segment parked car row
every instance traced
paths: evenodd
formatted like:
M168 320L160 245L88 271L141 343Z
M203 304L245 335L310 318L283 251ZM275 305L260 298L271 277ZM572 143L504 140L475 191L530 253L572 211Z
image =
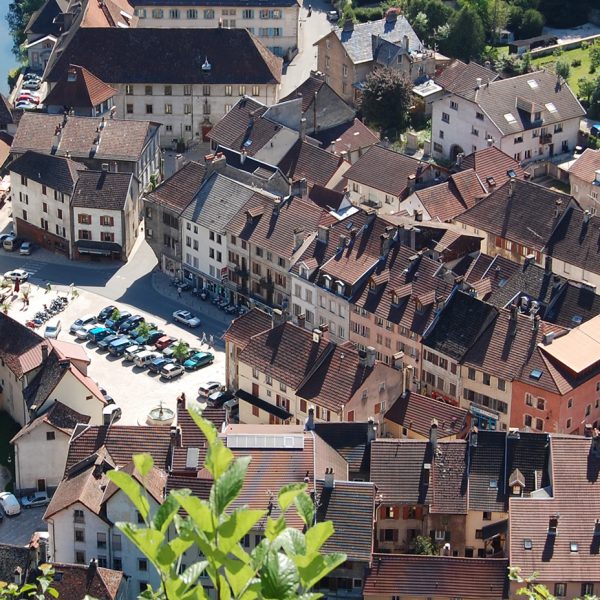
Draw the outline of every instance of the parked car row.
M4 250L11 252L19 249L19 254L27 256L31 254L34 248L32 242L24 241L15 235L14 231L9 233L0 234L0 242Z
M12 493L8 492L0 492L0 506L4 514L8 516L16 516L21 512L21 508L31 508L48 505L50 501L48 494L44 491L40 492L36 492L22 497L20 503Z
M120 312L114 305L108 305L97 315L86 315L76 320L70 327L69 331L78 339L87 341L114 356L122 358L124 362L133 362L136 367L149 370L148 372L160 374L161 378L167 380L173 379L181 375L186 371L191 371L212 364L214 357L213 353L187 348L183 352L175 337L167 335L154 324L146 322L142 315L133 315L128 312ZM190 315L190 319L198 319ZM188 319L187 315L182 318Z

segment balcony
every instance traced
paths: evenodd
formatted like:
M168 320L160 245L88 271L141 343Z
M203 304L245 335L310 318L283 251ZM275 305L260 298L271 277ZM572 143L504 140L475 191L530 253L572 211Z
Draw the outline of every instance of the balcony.
M260 280L260 284L261 286L272 290L274 287L274 282L272 279L265 277L261 277Z
M552 143L552 134L550 133L544 133L539 136L539 142L542 146L542 144L547 144Z

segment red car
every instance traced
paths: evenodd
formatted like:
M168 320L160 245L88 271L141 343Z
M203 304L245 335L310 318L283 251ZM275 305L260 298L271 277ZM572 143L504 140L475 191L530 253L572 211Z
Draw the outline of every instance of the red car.
M165 335L160 338L156 341L155 346L158 350L163 350L177 341L176 338L169 336Z
M28 94L22 94L18 96L17 101L18 102L22 101L26 101L37 105L41 102L39 96L36 96Z

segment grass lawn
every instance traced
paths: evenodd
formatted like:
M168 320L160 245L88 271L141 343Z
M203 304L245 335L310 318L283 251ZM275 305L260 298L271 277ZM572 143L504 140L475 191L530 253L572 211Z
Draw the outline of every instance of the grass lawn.
M0 412L0 464L9 468L12 474L14 480L14 460L13 447L9 444L11 438L20 430L20 426L12 419L8 413L4 412ZM12 481L9 487L12 488ZM10 463L8 459L10 455Z
M590 74L589 71L590 66L589 49L577 48L563 52L560 58L568 61L570 66L570 74L568 80L568 84L576 94L579 92L577 81L581 78L587 78L594 79L597 74ZM552 55L540 57L532 60L532 67L543 68L554 71L554 66L558 58ZM576 59L581 60L581 65L577 67L572 67L571 62Z

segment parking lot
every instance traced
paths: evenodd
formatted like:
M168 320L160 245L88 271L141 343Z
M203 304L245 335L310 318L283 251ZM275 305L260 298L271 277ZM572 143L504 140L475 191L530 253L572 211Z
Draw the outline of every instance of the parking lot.
M0 543L5 543L20 546L24 546L28 544L34 532L39 531L47 531L47 526L42 518L47 507L43 506L24 510L19 514L11 517L5 516L0 524Z
M188 400L197 398L198 386L207 381L225 382L225 357L223 343L219 340L214 340L214 347L201 343L203 327L191 329L140 311L134 307L116 302L110 302L104 297L84 291L78 291L78 296L70 302L65 310L56 316L61 322L61 331L58 336L59 340L82 344L91 360L87 374L110 394L123 412L119 423L127 425L145 424L149 411L162 403L164 407L175 409L177 397L184 392ZM123 362L122 358L113 356L87 341L80 341L69 333L69 326L78 318L88 314L97 315L107 304L115 304L120 310L144 316L146 321L154 323L166 334L185 341L192 347L213 353L216 358L211 365L189 372L171 381L165 381L158 375L137 367L132 362ZM49 292L32 284L29 309L22 310L22 301L16 298L9 312L10 316L24 323L59 293L65 294L69 292L69 287L54 288ZM43 336L44 325L37 331Z

